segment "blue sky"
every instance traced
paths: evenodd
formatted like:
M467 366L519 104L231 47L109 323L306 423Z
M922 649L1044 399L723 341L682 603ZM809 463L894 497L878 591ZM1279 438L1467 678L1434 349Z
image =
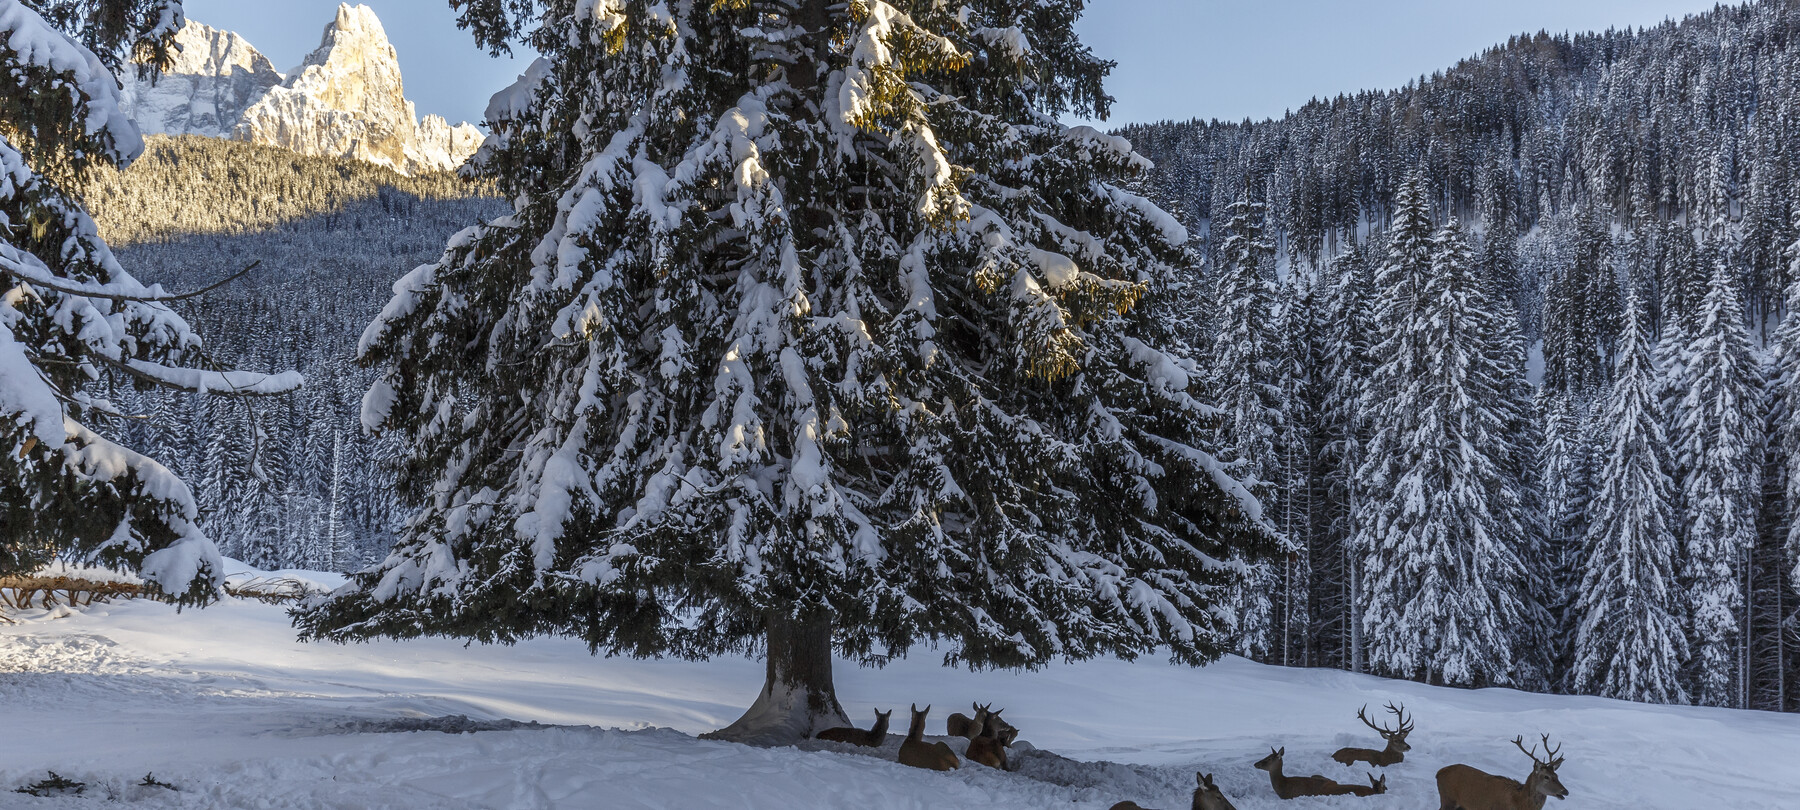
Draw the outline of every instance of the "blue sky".
M1108 91L1116 98L1111 124L1193 118L1230 120L1276 118L1312 99L1365 89L1394 89L1525 31L1586 31L1645 26L1713 8L1711 0L1237 0L1092 0L1077 30L1098 55L1118 62Z
M1091 0L1079 31L1098 54L1119 62L1109 89L1118 100L1110 123L1199 117L1229 119L1275 117L1315 96L1396 87L1527 30L1578 31L1651 24L1712 8L1712 0L1209 0ZM422 113L439 113L453 121L478 120L489 96L523 71L523 61L488 58L456 24L446 0L363 0L377 12L398 52L409 95ZM317 46L324 26L333 18L339 0L185 0L189 17L216 27L237 31L286 71Z

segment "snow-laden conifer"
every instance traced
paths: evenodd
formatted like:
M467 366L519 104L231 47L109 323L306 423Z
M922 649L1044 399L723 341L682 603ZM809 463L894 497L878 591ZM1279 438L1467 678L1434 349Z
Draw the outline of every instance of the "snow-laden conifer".
M1785 488L1783 501L1787 531L1785 541L1788 564L1793 566L1790 582L1800 583L1800 241L1786 248L1791 264L1789 272L1791 281L1786 291L1785 314L1775 335L1772 356L1772 401L1769 440L1782 462Z
M1681 566L1683 614L1689 625L1693 700L1703 705L1741 706L1738 658L1744 600L1743 569L1747 552L1755 542L1763 432L1761 367L1752 354L1734 273L1722 260L1716 266L1686 353L1674 442L1685 514Z
M1676 539L1672 530L1670 501L1673 495L1668 444L1656 391L1659 376L1650 351L1641 299L1635 291L1629 297L1613 383L1597 414L1598 468L1588 524L1583 575L1572 609L1577 619L1570 681L1577 692L1662 704L1687 702L1681 681L1681 663L1688 650L1677 613L1675 585Z
M1388 262L1377 285L1386 280L1379 363L1373 383L1372 442L1363 480L1374 499L1363 569L1369 588L1363 623L1373 670L1458 685L1508 683L1513 674L1512 633L1527 612L1519 594L1523 570L1517 552L1524 535L1512 453L1516 425L1504 408L1513 382L1495 362L1498 351L1493 308L1475 274L1473 250L1454 221L1432 237L1418 178L1402 194Z
M1225 209L1224 236L1216 252L1217 298L1214 375L1217 401L1225 416L1220 457L1232 465L1232 472L1261 502L1277 507L1277 494L1292 484L1282 478L1276 442L1287 432L1280 371L1281 337L1277 330L1277 297L1273 246L1264 235L1265 205L1243 196ZM1250 575L1233 593L1231 603L1240 623L1234 647L1239 654L1260 659L1267 658L1278 637L1276 600L1285 578L1266 565L1252 565Z
M1372 363L1372 345L1377 339L1367 255L1362 246L1354 246L1331 262L1319 340L1324 390L1317 419L1320 436L1319 469L1326 502L1323 554L1313 554L1314 572L1337 572L1326 578L1325 596L1315 597L1324 632L1321 644L1335 650L1335 663L1355 671L1362 671L1360 605L1360 560L1367 547L1357 542L1366 495L1358 490L1358 474L1368 437L1365 414Z
M1121 184L1150 167L1123 139L1057 122L1060 113L1105 114L1104 64L1074 38L1080 0L944 5L851 1L651 3L592 0L545 4L473 0L463 18L485 45L501 49L523 29L542 58L487 108L492 134L473 164L514 200L514 213L455 236L440 261L407 274L363 339L362 356L382 372L363 400L364 425L403 434L410 452L401 489L417 510L388 559L300 618L305 634L334 639L441 633L501 642L539 633L572 634L609 653L698 656L753 650L767 656L767 681L756 703L725 737L790 740L843 720L831 683L831 652L866 660L943 639L948 662L1001 667L1163 649L1185 663L1219 656L1234 624L1220 605L1242 570L1228 561L1272 551L1275 536L1255 499L1208 447L1217 410L1196 400L1201 367L1163 351L1149 286L1184 263L1185 228Z
M299 385L298 376L216 371L201 353L200 339L170 307L172 297L158 287L141 285L120 266L79 201L64 189L70 180L94 165L127 165L144 150L138 129L120 109L116 72L128 58L148 72L167 64L173 36L184 20L179 0L103 0L39 3L0 1L0 63L10 78L0 84L0 286L0 574L32 569L57 556L140 569L147 581L174 599L191 602L210 598L219 565L218 551L198 525L200 517L189 487L163 464L104 437L97 423L120 415L94 383L105 374L136 383L204 393L261 394L284 392Z

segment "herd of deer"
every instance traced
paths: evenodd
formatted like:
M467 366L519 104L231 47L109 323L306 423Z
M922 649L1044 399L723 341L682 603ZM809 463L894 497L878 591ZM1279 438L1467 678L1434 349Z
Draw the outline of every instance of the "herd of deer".
M1487 773L1459 763L1440 769L1436 774L1441 810L1541 810L1548 797L1566 798L1568 792L1555 774L1563 762L1559 747L1551 748L1547 734L1542 736L1545 758L1539 759L1536 745L1526 750L1522 735L1512 742L1535 763L1525 782ZM968 738L965 758L994 768L1007 769L1006 749L1017 739L1018 730L1001 719L1001 712L975 703L973 718L955 712L946 721L947 736ZM1343 784L1320 775L1287 777L1282 770L1285 748L1275 749L1253 766L1269 773L1272 789L1281 800L1307 796L1352 795L1366 797L1387 792L1386 776L1369 775L1369 785ZM1345 747L1332 754L1332 759L1347 766L1363 761L1377 768L1401 763L1411 747L1406 740L1415 725L1407 719L1404 706L1389 704L1385 708L1396 717L1395 728L1375 724L1366 717L1366 706L1356 712L1358 719L1381 735L1387 744L1381 749ZM923 711L913 706L910 726L899 752L899 763L940 772L959 768L961 760L945 742L927 742L923 739L929 704ZM890 712L878 712L872 729L834 728L817 734L818 739L878 748L886 741ZM1208 774L1197 773L1191 810L1236 810ZM1110 810L1147 810L1127 800L1114 805Z

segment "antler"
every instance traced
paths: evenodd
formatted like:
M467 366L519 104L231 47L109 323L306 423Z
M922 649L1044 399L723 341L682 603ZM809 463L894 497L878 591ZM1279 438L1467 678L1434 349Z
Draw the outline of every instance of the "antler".
M1358 710L1357 717L1366 725L1386 738L1392 737L1399 734L1410 732L1411 727L1403 716L1404 708L1396 710L1391 702L1386 707L1389 711L1399 715L1400 727L1396 729L1392 729L1376 725L1366 717L1366 704Z
M1558 755L1562 746L1558 745L1553 750L1550 746L1547 734L1541 735L1546 754L1546 757L1550 760L1548 764L1553 770L1562 764L1563 759Z
M1396 715L1399 726L1398 733L1409 733L1413 728L1414 723L1406 718L1404 703L1397 708L1391 702L1386 705L1386 709L1391 713Z
M1554 769L1561 761L1555 756L1560 750L1560 745L1554 750L1550 749L1547 734L1541 736L1548 759L1540 760L1536 753L1538 747L1535 743L1530 750L1525 749L1522 735L1515 738L1514 743L1521 751L1525 753L1537 764Z

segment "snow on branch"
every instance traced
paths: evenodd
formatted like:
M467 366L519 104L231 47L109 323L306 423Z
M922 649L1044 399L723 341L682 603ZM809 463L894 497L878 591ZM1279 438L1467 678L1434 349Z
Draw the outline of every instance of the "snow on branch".
M105 363L138 379L164 387L193 393L226 396L270 396L290 393L302 387L305 378L295 370L271 374L231 370L217 371L168 366L148 361L133 359L118 360L102 355L96 355Z
M21 68L36 68L56 75L55 84L67 83L75 93L85 135L110 152L108 156L121 165L130 163L142 153L143 145L139 128L120 108L120 83L98 56L50 24L34 10L19 0L0 0L0 42L15 55L8 62L13 65L14 81L26 80Z

